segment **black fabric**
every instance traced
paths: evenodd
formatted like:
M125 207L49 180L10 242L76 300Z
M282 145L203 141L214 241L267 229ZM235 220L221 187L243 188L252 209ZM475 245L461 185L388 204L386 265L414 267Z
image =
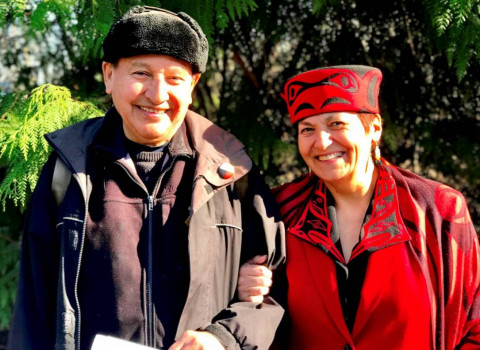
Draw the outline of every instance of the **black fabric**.
M161 320L165 333L163 340L163 345L166 349L174 342L179 322L186 300L189 288L190 278L190 264L188 248L188 227L186 223L189 213L188 209L191 201L194 167L195 169L195 159L185 156L185 154L179 155L169 147L169 157L173 164L168 163L155 202L156 214L155 219L161 221L156 224L160 232L154 231L154 278L153 283L154 293L153 297L157 319ZM177 142L181 144L188 141L182 136L186 129L182 126L172 140L172 143Z
M339 296L344 316L348 329L352 332L361 296L361 291L364 283L368 260L370 253L367 250L345 264L334 258L336 271ZM340 236L338 229L336 215L336 211L333 197L327 189L327 204L328 216L332 223L332 240L340 251L342 251ZM371 203L364 218L364 223L368 221L372 211ZM360 240L360 232L359 234L359 242Z
M139 144L129 140L125 136L124 140L126 149L133 161L136 167L137 173L147 188L149 193L153 193L156 184L161 172L164 161L164 151L166 144L158 147L152 147Z
M114 63L120 58L146 54L167 55L186 62L192 65L193 73L201 73L205 71L208 58L208 42L201 28L195 20L186 14L181 12L177 14L158 8L146 6L135 6L124 14L117 22L113 24L103 43L104 61Z
M366 269L368 263L369 253L366 251L345 265L335 260L335 264L337 276L337 281L340 299L344 316L348 329L352 332L360 300L362 287L365 279Z

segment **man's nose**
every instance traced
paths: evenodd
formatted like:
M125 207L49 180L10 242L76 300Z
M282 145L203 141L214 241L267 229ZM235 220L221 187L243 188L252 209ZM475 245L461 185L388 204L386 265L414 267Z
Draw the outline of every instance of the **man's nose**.
M145 94L154 104L160 104L165 101L169 99L169 87L167 83L166 83L164 79L154 79L149 86L146 91Z

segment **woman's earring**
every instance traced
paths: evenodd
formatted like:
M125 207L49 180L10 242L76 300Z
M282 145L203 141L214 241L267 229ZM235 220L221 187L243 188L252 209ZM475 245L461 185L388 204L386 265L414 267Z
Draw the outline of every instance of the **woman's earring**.
M381 163L381 153L378 145L376 142L374 150L374 160L377 165Z

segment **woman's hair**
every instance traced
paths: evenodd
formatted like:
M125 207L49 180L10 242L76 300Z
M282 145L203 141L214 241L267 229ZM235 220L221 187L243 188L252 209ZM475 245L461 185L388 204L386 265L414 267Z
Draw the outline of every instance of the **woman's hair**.
M357 114L366 132L368 132L371 125L376 117L376 115L371 113L359 113ZM375 159L374 153L376 148L380 142L380 139L379 142L373 145L372 146L371 151L372 155L372 159ZM379 116L381 122L381 116Z
M370 127L375 119L377 115L376 114L368 113L357 113L358 116L366 132L368 132Z

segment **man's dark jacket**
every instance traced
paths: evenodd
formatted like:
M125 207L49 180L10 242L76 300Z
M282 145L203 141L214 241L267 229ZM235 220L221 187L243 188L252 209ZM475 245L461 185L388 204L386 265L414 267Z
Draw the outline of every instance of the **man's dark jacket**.
M262 305L235 302L238 270L242 263L258 254L268 254L268 265L274 268L284 261L284 225L280 222L273 198L243 146L235 137L194 112L188 111L184 122L195 159L195 166L188 226L188 241L190 282L186 300L177 330L177 338L186 330L204 329L216 335L228 349L268 349L284 310L269 297ZM21 271L16 304L10 332L8 349L55 349L80 350L81 311L90 305L79 305L78 284L82 263L89 198L92 191L92 183L86 166L89 147L109 114L104 118L91 119L47 135L54 152L45 166L31 200L26 217L22 246ZM60 158L72 173L72 179L59 210L52 194L51 186L56 156ZM227 162L235 168L233 177L225 179L219 174L219 167Z

